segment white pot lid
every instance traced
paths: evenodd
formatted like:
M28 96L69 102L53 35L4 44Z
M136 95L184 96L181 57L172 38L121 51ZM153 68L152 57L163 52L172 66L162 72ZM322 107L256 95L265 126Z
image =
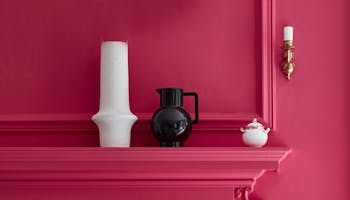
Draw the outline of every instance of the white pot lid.
M249 123L246 127L246 129L264 129L264 126L256 120L258 119L256 118L254 118L251 123Z

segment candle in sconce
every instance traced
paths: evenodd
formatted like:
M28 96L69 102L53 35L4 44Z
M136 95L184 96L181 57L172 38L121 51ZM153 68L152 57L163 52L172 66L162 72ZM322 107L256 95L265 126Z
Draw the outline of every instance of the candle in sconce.
M293 27L291 26L284 26L283 33L283 38L284 40L283 45L284 51L283 56L284 60L283 65L283 71L287 77L288 80L290 80L295 67L294 60L293 62L294 57L293 48L294 50L293 41Z
M293 39L293 27L291 26L285 26L284 29L284 41L292 41Z

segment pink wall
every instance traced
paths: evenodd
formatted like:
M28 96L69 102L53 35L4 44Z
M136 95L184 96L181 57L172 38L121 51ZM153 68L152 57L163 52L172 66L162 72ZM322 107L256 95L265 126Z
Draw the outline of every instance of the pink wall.
M128 1L90 1L72 0L51 2L47 1L38 1L34 4L27 1L0 1L0 71L1 75L0 84L1 100L0 111L1 119L5 119L10 115L30 116L40 114L68 114L83 115L87 118L98 110L99 48L100 40L128 40L130 51L130 68L132 109L137 112L152 112L158 105L158 99L153 89L157 87L177 85L200 93L202 111L210 113L219 112L256 112L256 100L255 75L253 41L255 31L253 10L255 1L235 1L223 0L214 4L210 1L164 1L156 0L144 1L140 0ZM274 17L276 36L274 46L276 56L273 60L276 68L277 130L271 137L272 145L287 145L293 147L293 153L282 165L280 174L269 173L259 180L251 199L347 199L350 195L347 188L349 184L349 149L347 145L349 138L345 123L350 119L348 102L349 68L345 62L350 26L348 21L350 4L347 0L309 1L296 0L292 1L276 1ZM98 144L96 131L75 133L74 137L48 131L50 135L34 132L18 133L1 131L0 144L25 145L34 144L38 146L64 144L68 146L82 145L93 146ZM295 28L296 61L297 69L289 83L279 70L282 40L281 31L284 24L292 24ZM174 81L166 72L179 73L182 77ZM164 76L155 80L152 72L158 72ZM19 135L26 138L22 142L13 142ZM228 90L235 93L223 96L223 92ZM216 71L211 70L217 66L224 66Z
M159 99L154 89L161 87L181 87L188 91L197 91L201 97L200 106L201 112L220 113L243 112L256 112L255 101L255 37L254 1L250 1L242 5L238 2L222 0L217 3L210 1L179 1L165 2L160 0L142 1L144 0L96 1L67 0L63 1L40 1L35 3L15 0L16 1L2 1L0 10L2 14L0 39L3 46L0 50L1 65L4 75L0 81L3 96L0 108L2 114L12 113L96 113L98 108L99 78L99 48L102 40L119 40L128 41L130 58L130 94L132 110L138 113L152 113L159 106ZM238 85L245 85L236 89L231 89Z
M276 40L281 41L281 30L283 25L290 24L295 27L295 61L297 68L291 81L287 82L281 74L277 74L277 131L274 136L286 144L293 147L293 154L282 164L281 173L277 176L271 174L262 178L257 185L255 193L256 199L267 199L271 200L284 199L349 199L350 195L348 187L350 183L349 158L349 133L347 128L350 117L349 112L349 88L350 84L348 76L350 71L346 61L348 51L346 46L350 44L348 34L350 30L349 15L350 2L346 0L320 1L304 1L300 0L284 1L275 1ZM276 56L275 60L277 67L280 60L281 51L276 43Z
M261 110L257 85L257 71L261 68L261 64L256 58L256 48L260 31L258 27L257 13L259 1L249 1L241 5L240 1L223 0L216 2L210 0L200 1L183 1L165 2L161 0L142 1L144 0L94 1L87 2L79 0L29 2L17 0L0 2L1 24L0 41L3 45L0 49L0 64L3 74L0 83L2 98L0 106L0 119L1 135L0 146L98 146L97 129L89 118L98 111L99 91L99 63L100 43L104 40L121 40L128 41L129 48L130 94L131 109L135 114L144 113L149 116L159 107L159 97L155 89L161 87L182 87L186 91L196 91L199 95L200 125L205 118L229 116L233 114L255 116ZM242 145L240 135L219 133L215 137L218 142L212 142L208 134L191 137L187 144L191 146L223 146ZM158 144L150 133L143 135L135 134L132 140L133 146L153 146ZM22 134L28 129L37 131L39 126L57 127L56 121L71 129L70 123L79 123L73 130L80 130L62 134L57 130L40 128L41 132L33 131ZM186 100L185 105L189 111L193 111L192 99ZM82 134L84 130L89 130L89 134ZM24 140L16 140L20 135ZM90 122L85 124L79 121Z

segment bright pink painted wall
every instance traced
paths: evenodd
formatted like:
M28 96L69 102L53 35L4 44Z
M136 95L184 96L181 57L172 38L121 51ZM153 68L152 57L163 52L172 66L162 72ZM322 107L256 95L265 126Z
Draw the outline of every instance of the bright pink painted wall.
M157 97L153 90L159 84L176 85L201 92L201 109L208 112L226 111L227 105L237 105L227 111L232 112L255 112L255 91L255 74L254 62L249 62L250 58L254 58L254 44L251 40L254 35L254 26L249 25L254 19L251 10L255 6L249 1L231 2L229 7L210 1L162 1L158 0L142 1L88 1L73 0L67 1L38 1L34 4L28 1L0 1L0 71L1 75L0 84L1 99L0 114L37 113L93 113L97 111L98 103L99 43L103 40L128 40L130 52L131 99L143 99L138 101L132 101L132 107L138 112L150 112L158 105ZM300 0L288 1L284 0L280 1L275 0L275 23L276 39L274 64L278 68L281 61L281 31L284 24L292 24L295 28L295 60L297 67L291 81L286 81L283 75L277 70L276 80L277 120L277 131L271 137L272 142L292 146L293 154L283 163L279 174L269 173L258 181L252 199L288 200L297 199L348 199L350 195L347 188L349 184L349 154L347 126L349 118L349 68L346 64L347 46L350 42L347 35L350 31L349 14L350 3L346 0L304 1ZM73 140L66 140L67 136L56 134L40 136L33 132L23 135L0 134L0 140L7 141L23 136L40 146L44 144L66 143L67 146L81 144L94 146L98 143L96 134L77 134ZM222 102L212 96L223 94L223 88L232 89L239 94L229 95L227 101ZM168 67L182 75L180 80L169 80ZM165 79L154 79L154 76L144 76L159 70ZM226 67L215 73L210 70L220 65ZM244 27L246 35L238 31L239 27ZM215 50L214 54L208 51L209 46ZM219 89L214 88L214 83L220 85ZM189 81L189 77L194 77L196 81ZM225 86L227 80L233 84ZM189 65L192 69L187 73ZM236 88L236 85L246 86Z
M249 1L242 6L239 1L222 0L218 2L207 1L175 1L167 2L160 0L142 1L144 0L94 1L85 2L81 0L47 1L41 0L35 3L18 0L13 1L2 1L0 6L1 18L1 33L0 64L3 71L3 76L0 81L2 96L1 113L96 113L98 109L99 91L99 48L102 40L122 40L128 42L130 59L130 95L132 110L137 113L152 113L159 106L159 99L155 89L161 87L181 87L188 91L197 91L201 96L200 106L201 112L220 113L245 112L256 113L255 100L255 30L254 1Z
M350 156L348 122L350 118L349 111L350 94L349 67L346 61L349 56L347 54L350 41L348 34L350 30L349 15L350 2L346 0L308 1L297 0L291 1L276 1L276 40L280 41L282 37L281 30L283 25L290 24L295 27L295 55L296 71L291 81L287 82L281 74L277 74L277 131L274 136L293 148L293 153L282 165L280 175L270 174L262 178L256 186L256 199L267 199L271 200L284 199L288 200L303 199L350 199L349 187L350 181ZM280 61L281 50L276 45L276 66Z
M3 75L0 81L0 89L2 97L0 106L0 127L4 127L1 121L11 119L9 123L24 121L44 121L48 118L55 120L87 120L98 111L99 101L99 63L100 45L103 40L127 40L129 47L130 96L131 110L135 113L145 113L152 114L159 106L159 97L155 89L161 87L182 87L186 91L196 91L199 95L199 108L202 120L206 114L258 113L260 108L257 101L257 68L262 67L256 57L259 32L256 17L256 1L248 1L242 5L240 1L222 0L215 2L210 0L200 1L191 1L183 0L168 2L160 0L124 0L92 1L86 2L81 0L47 1L41 0L35 3L20 0L0 2L1 23L0 42L0 68ZM93 127L86 135L78 132L61 134L56 131L46 131L25 133L13 131L9 133L2 130L0 146L98 146L97 128ZM226 134L216 134L222 143L213 143L206 133L200 137L191 137L188 146L230 146L238 144L242 145L239 135ZM153 146L158 144L151 134L145 135L134 135L132 141L133 146ZM193 112L193 99L185 99L185 108ZM16 140L19 136L24 139Z

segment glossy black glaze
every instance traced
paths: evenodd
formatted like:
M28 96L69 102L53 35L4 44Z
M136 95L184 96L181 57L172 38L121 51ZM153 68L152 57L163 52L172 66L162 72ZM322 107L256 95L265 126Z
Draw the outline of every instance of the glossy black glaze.
M191 132L193 123L197 123L198 119L198 97L196 93L183 93L182 89L178 88L162 88L156 90L160 95L161 108L158 109L154 114L152 118L151 128L155 136L160 142L160 146L175 147L182 146L182 142L187 139ZM196 115L196 119L192 122L190 115L181 107L183 104L183 95L193 96L195 97Z

